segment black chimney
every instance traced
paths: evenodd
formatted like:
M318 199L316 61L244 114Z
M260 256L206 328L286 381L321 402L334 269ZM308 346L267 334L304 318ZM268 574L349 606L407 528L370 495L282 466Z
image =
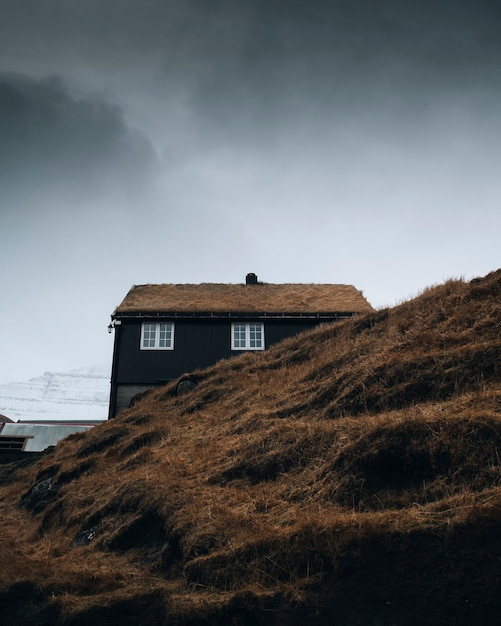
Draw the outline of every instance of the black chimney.
M248 273L246 276L246 285L254 285L258 284L258 282L257 275L253 273Z

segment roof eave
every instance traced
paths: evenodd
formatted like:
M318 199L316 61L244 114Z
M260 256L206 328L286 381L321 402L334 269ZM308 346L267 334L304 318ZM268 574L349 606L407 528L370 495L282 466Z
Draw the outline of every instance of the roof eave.
M113 320L118 319L156 319L160 318L171 319L225 319L246 318L269 319L342 319L364 314L369 311L333 311L320 312L316 311L312 312L285 311L281 312L265 311L187 311L183 312L179 311L115 311L112 317Z

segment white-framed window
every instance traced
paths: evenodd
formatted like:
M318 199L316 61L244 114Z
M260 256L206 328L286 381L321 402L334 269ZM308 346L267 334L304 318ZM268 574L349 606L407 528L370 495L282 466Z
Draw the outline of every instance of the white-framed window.
M159 322L155 323L147 322L143 322L141 329L141 339L140 346L141 350L174 350L174 324L171 322Z
M233 323L231 331L231 350L264 350L265 346L264 337L264 327L263 323Z

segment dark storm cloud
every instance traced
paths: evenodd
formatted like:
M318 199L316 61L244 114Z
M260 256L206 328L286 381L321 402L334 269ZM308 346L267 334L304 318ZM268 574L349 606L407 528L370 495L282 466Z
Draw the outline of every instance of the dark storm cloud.
M129 106L128 114L149 125L156 145L170 158L187 152L208 150L233 143L249 149L298 135L298 141L337 141L355 129L405 133L437 116L450 101L481 100L501 91L501 80L498 69L501 59L501 8L492 0L427 0L403 2L399 0L304 1L254 0L142 0L43 0L21 3L16 0L0 0L2 11L0 58L7 70L10 62L26 73L42 76L53 70L81 86L123 95Z
M361 83L368 87L367 91L407 88L417 85L438 88L445 83L470 83L494 72L500 57L501 44L499 40L500 10L496 2L461 0L427 0L404 2L397 0L306 1L302 0L217 0L209 3L204 0L121 0L57 0L20 3L16 0L1 0L4 62L12 55L22 62L28 55L33 66L45 56L53 58L65 50L56 61L76 69L83 66L100 73L141 71L168 91L186 88L200 111L243 108L243 112L285 102L293 98L312 99L328 104L344 90L347 101L364 94Z
M120 108L95 98L75 98L70 95L58 76L36 80L17 74L5 73L0 75L0 186L2 195L22 195L39 194L42 187L56 194L61 191L64 196L79 196L123 188L130 192L145 185L155 164L155 155L151 145L145 136L127 126ZM3 202L3 213L10 208Z
M423 108L441 98L458 99L488 88L499 91L501 84L498 70L501 48L496 34L500 25L499 10L481 4L476 8L466 2L385 2L315 3L293 2L278 7L276 3L255 2L254 8L237 27L219 42L213 40L215 28L200 38L188 38L186 46L182 39L177 43L194 77L192 103L200 118L213 131L240 138L251 131L252 136L283 130L290 133L306 123L324 132L326 127L372 122L392 127L401 124L418 123L430 114Z

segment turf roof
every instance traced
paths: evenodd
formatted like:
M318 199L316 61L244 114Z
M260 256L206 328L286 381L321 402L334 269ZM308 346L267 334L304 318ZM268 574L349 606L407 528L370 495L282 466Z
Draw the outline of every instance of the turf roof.
M373 308L366 300L361 292L351 285L335 284L277 284L259 283L254 285L238 284L205 283L201 284L149 284L133 286L122 302L116 309L113 315L121 315L129 313L220 312L307 313L319 312L326 313L352 312L357 313L371 312Z

